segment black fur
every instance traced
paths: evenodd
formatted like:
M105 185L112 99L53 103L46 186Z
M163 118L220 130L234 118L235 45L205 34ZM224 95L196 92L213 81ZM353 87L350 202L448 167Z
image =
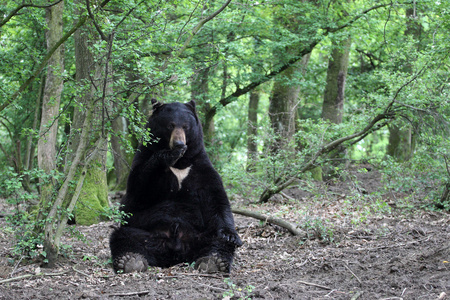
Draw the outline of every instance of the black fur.
M123 211L132 215L125 219L126 223L112 233L110 240L110 245L115 271L128 271L136 269L130 263L126 269L129 256L134 260L145 259L144 264L152 266L168 267L182 262L190 263L202 258L214 257L213 261L220 261L226 267L218 270L228 271L233 259L235 248L243 244L235 230L229 202L219 175L213 167L204 149L202 128L196 113L194 101L184 104L178 103L162 104L153 100L153 112L148 122L147 126L158 141L145 146L141 144L136 152L128 180L126 194L122 200ZM191 168L188 175L180 184L170 167L181 169ZM185 143L179 139L171 143L171 137L175 129L185 134Z

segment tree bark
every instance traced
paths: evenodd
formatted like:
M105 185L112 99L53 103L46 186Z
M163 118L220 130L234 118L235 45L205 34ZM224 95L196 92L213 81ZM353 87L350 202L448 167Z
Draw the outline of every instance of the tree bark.
M345 94L345 88L347 73L349 62L349 56L351 44L351 39L350 37L338 44L337 43L333 43L335 47L332 52L329 62L327 73L326 85L324 93L322 111L322 118L336 124L342 123Z
M55 168L55 163L56 141L58 126L58 116L63 85L63 79L62 75L64 70L63 46L60 46L52 55L48 62L47 72L43 96L40 130L40 137L38 141L38 164L39 168L47 172ZM61 2L51 7L46 9L46 21L48 28L46 33L47 45L47 50L51 49L59 40L62 36L63 32L63 16L64 2Z
M208 83L210 68L208 67L197 71L195 77L191 84L191 99L195 101L198 105L200 114L203 115L207 113L210 109L211 105L208 101L209 86ZM204 123L202 124L204 136L205 143L209 145L213 142L214 130L214 119L204 119Z
M26 150L24 160L24 170L31 170L33 167L33 161L35 153L36 148L35 143L35 139L34 135L30 133L27 138L26 146ZM39 86L39 90L37 95L32 127L32 132L35 132L40 122L41 102L45 85L45 75L41 76L41 81ZM29 175L25 175L23 180L22 185L26 191L31 192L30 180Z
M47 74L45 78L45 83L42 100L41 118L37 151L38 168L49 174L56 166L56 149L58 125L58 118L61 96L63 87L64 55L62 44L53 54L48 61ZM47 52L56 45L63 35L63 18L64 2L63 1L53 6L46 8L46 21L48 28L46 34ZM40 206L44 209L51 200L54 182L41 180Z
M125 190L126 188L127 180L130 168L128 156L123 146L121 140L126 137L127 130L125 117L120 116L112 121L112 133L110 142L113 154L114 164L114 170L116 181L113 190Z
M300 86L292 83L295 81L296 72L304 72L309 61L310 53L303 55L301 60L284 71L275 81L272 90L269 108L269 115L271 122L272 129L277 136L276 143L272 149L272 151L276 151L287 146L291 142L293 137L296 132L296 108L299 100Z
M91 124L89 140L93 143L94 142L106 134L104 126L105 111L108 107L106 94L110 93L111 87L110 79L111 71L110 62L104 60L101 64L95 61L94 54L90 51L90 47L97 39L97 35L95 29L91 25L79 30L75 34L76 79L81 89L79 96L78 102L93 110L93 120ZM100 215L104 208L108 207L106 169L106 142L96 146L105 151L97 151L96 156L90 159L91 162L86 171L85 182L79 194L79 198L74 210L74 217L77 224L88 225L96 223L101 220ZM75 109L71 131L71 141L72 154L78 145L79 136L78 132L82 131L86 116L87 110L79 109ZM67 156L66 165L70 165L73 156Z
M322 118L336 124L341 124L343 119L345 96L345 89L348 65L349 65L349 56L351 45L351 36L346 39L338 42L333 41L333 48L329 61L327 72L326 84L323 98L322 113ZM345 158L347 151L343 147L339 147L336 152L330 155L330 158ZM317 180L322 180L322 168L318 168L312 171L313 178ZM331 175L335 172L333 167L332 169L325 172ZM339 159L337 162L333 162L333 165L339 164Z
M397 161L402 162L409 160L412 157L415 146L411 125L407 124L404 128L396 124L392 124L388 126L389 132L389 140L387 147L387 154L396 159Z
M298 64L295 64L282 73L280 77L275 81L271 93L269 109L269 115L273 131L276 136L276 144L272 146L272 150L276 151L285 147L290 143L295 132L295 115L296 117L295 108L299 93L299 86L290 84L294 77L295 70L298 69Z
M257 158L257 140L258 118L258 109L260 97L259 89L255 89L250 92L248 110L247 138L247 171L251 171L254 162Z
M415 140L411 124L401 125L403 124L391 124L389 127L389 143L387 147L387 154L391 156L397 161L402 162L409 160L413 155L415 147ZM407 27L405 32L405 36L411 36L418 44L418 50L420 45L419 43L422 27L420 24L413 8L408 8L406 11L406 23ZM411 62L405 62L403 70L408 73L412 73Z

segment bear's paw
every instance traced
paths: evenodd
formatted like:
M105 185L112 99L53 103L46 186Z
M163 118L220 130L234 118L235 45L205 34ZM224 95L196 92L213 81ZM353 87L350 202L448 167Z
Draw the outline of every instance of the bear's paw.
M146 271L148 267L148 263L146 259L145 259L143 255L135 253L126 253L125 255L120 257L116 259L114 263L115 267L117 273L125 273L140 272L144 272Z
M217 272L229 273L229 266L228 262L223 259L216 254L213 254L208 256L202 257L197 260L195 264L195 269L199 270L200 272L209 273L219 273Z

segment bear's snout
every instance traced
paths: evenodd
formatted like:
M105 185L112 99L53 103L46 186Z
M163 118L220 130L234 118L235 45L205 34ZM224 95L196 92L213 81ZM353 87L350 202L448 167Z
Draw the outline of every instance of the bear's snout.
M178 148L183 148L186 144L186 136L184 130L181 128L175 128L172 132L170 139L169 146L171 149Z

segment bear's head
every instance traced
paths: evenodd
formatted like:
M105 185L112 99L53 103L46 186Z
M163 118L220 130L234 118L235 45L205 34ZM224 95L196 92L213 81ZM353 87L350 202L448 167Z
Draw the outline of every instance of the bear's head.
M197 153L201 149L203 148L203 134L201 125L196 112L196 105L194 100L187 103L179 103L177 102L165 104L152 99L153 110L147 125L150 129L150 131L157 140L155 146L160 149L165 149L177 147L187 146L185 156L189 156Z

